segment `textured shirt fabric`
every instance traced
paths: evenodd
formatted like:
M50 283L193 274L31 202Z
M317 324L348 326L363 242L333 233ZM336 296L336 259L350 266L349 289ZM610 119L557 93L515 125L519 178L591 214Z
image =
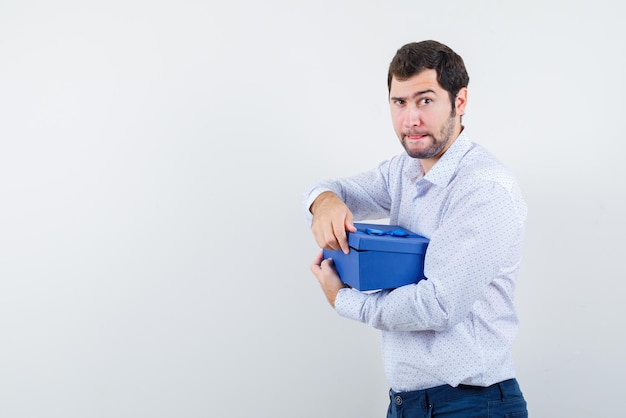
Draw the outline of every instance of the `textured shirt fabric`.
M381 164L373 170L348 178L323 181L311 189L305 196L307 219L312 220L307 208L322 191L333 191L348 205L356 221L388 218L391 225L398 225L430 239L424 262L425 280L395 289L369 293L347 288L340 291L335 302L336 311L342 316L368 324L382 331L382 349L384 368L389 384L394 391L418 390L445 384L455 386L462 384L485 386L515 377L511 348L518 329L518 318L513 304L515 286L521 259L524 228L527 209L519 188L510 172L492 155L481 146L472 142L465 129L425 176L420 161L403 153Z

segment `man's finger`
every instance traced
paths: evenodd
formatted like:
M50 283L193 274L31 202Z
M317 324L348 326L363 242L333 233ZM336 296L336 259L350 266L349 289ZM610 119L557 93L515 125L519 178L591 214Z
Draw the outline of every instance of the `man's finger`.
M351 212L348 212L345 222L345 229L350 232L356 232L357 228L354 225L353 220L353 216Z
M335 236L339 245L339 246L344 253L347 254L349 253L349 247L345 226L345 220L343 221L341 225L334 228Z
M313 265L319 267L320 267L323 260L323 253L321 250L317 255L312 264Z

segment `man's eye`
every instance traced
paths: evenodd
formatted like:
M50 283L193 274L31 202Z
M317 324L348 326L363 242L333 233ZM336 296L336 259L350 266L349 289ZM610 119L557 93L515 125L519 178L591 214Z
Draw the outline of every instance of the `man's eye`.
M404 100L396 99L397 100L393 100L393 102L394 104L399 106L404 105Z
M421 104L428 104L432 103L432 99L428 98L424 98L420 100Z

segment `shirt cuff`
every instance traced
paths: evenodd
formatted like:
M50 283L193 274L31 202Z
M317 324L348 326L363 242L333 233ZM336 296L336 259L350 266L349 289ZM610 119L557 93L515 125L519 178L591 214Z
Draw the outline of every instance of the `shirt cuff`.
M335 309L338 314L343 317L362 322L364 321L361 317L362 308L366 301L369 295L352 288L342 288L338 293L335 300Z
M323 187L315 187L309 191L305 194L303 203L305 211L305 220L306 224L310 227L312 223L313 217L310 211L310 207L318 196L322 193L326 191L331 191L330 189Z

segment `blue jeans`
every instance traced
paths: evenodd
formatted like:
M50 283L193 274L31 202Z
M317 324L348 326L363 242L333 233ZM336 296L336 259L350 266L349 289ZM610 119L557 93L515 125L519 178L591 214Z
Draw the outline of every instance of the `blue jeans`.
M456 387L445 385L423 390L407 392L398 392L390 391L390 404L388 409L387 418L523 418L527 418L528 414L525 400L516 379L511 379L486 387L460 385Z

